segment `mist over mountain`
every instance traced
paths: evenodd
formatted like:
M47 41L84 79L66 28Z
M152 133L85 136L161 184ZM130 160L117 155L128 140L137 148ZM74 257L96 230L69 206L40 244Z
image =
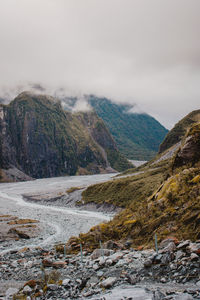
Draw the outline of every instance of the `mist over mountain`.
M135 160L149 160L153 158L158 151L159 147L168 131L165 127L161 125L158 121L147 113L141 111L137 105L132 105L124 102L119 103L112 99L112 101L104 97L98 97L94 95L86 95L72 96L64 89L51 90L44 87L38 83L32 83L25 86L28 88L34 93L40 93L45 95L47 90L56 98L60 100L64 110L74 113L75 112L84 112L95 111L99 117L103 120L110 131L116 142L118 148L127 158ZM23 87L16 87L18 88L6 92L2 98L4 97L4 102L8 103L13 93L21 89Z
M118 148L124 155L130 159L137 160L151 160L156 154L160 145L168 131L165 127L160 124L157 120L146 113L142 112L136 112L138 107L134 111L134 106L129 104L116 103L104 97L100 98L93 95L90 95L80 99L74 98L63 98L62 102L65 109L71 111L81 110L82 108L89 109L87 103L91 107L104 122L109 129L116 142Z
M0 169L10 169L14 167L28 175L35 178L40 178L67 175L90 174L119 171L126 169L132 166L124 156L119 152L115 142L102 120L93 111L76 113L64 111L59 100L50 96L33 94L29 92L24 92L19 95L8 105L0 105Z

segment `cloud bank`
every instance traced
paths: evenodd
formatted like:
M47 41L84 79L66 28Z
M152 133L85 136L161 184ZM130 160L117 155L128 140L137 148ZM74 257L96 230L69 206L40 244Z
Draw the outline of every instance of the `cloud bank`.
M139 110L144 111L152 115L169 128L182 117L194 109L199 109L200 89L200 41L199 36L200 20L199 16L200 6L200 0L66 0L2 0L0 12L0 38L1 42L0 53L0 96L9 98L15 96L17 92L31 87L42 92L47 91L51 94L57 93L80 97L85 94L93 94L110 98L118 102L136 103Z

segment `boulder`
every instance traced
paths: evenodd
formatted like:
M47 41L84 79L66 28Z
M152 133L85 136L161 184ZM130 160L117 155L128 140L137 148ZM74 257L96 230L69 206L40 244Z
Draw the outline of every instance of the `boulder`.
M176 246L174 242L169 242L164 248L159 251L161 253L170 252L174 252L176 250Z
M45 260L42 260L42 265L45 267L52 267L53 266L53 262L47 259L43 259Z
M194 252L195 253L200 254L200 243L190 243L190 244L187 248L190 252Z
M67 278L63 280L62 283L63 286L68 286L69 285L71 280L68 278Z
M123 245L118 242L117 242L110 240L106 242L103 244L103 247L106 249L111 249L113 250L118 249L122 249L124 248Z
M101 286L105 288L110 288L111 287L116 283L117 279L116 277L108 277L108 278L103 281L102 280Z
M160 249L162 249L168 246L169 244L173 242L174 244L178 244L180 242L176 239L178 238L173 237L169 237L167 238L160 243L159 248Z
M23 289L23 291L25 294L30 295L32 291L32 288L30 286L26 285Z
M144 267L148 268L152 266L153 263L151 259L148 259L144 261Z
M57 261L52 263L54 264L52 266L57 269L64 268L65 268L65 267L67 263L64 261Z
M95 249L91 255L90 257L93 261L94 260L100 257L101 256L109 256L114 253L114 251L109 249Z
M180 250L176 252L176 258L175 256L176 260L179 260L186 255L185 254L183 251Z
M177 249L185 249L188 245L189 247L190 241L190 240L186 240L182 242L177 246Z

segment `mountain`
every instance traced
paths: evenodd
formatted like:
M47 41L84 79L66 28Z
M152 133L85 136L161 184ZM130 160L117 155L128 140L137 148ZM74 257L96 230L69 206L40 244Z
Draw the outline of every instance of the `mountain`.
M113 169L120 171L131 166L125 157L119 152L115 143L108 130L102 120L97 116L95 112L71 113L63 110L60 102L52 97L44 95L37 95L27 92L23 92L18 96L8 105L0 105L0 168L6 170L16 168L32 178L39 178L65 175L90 174L113 171Z
M106 98L99 98L91 95L85 97L85 99L97 114L105 123L115 140L118 148L124 155L130 159L139 160L149 160L153 158L157 152L160 144L162 142L168 131L159 122L149 115L144 113L131 113L132 105L117 104L113 102ZM66 109L69 110L79 101L75 98L66 98L64 100Z
M144 113L133 113L134 106L126 104L118 104L104 97L102 98L91 95L86 95L80 98L74 97L67 97L55 90L54 94L56 98L59 98L65 111L71 112L88 110L88 107L92 108L101 119L102 119L112 135L120 152L124 154L128 158L134 160L149 160L153 158L157 152L160 144L166 135L168 130L162 126L159 122L149 115ZM0 97L0 103L8 103L8 99L6 100ZM33 92L38 94L38 88ZM39 90L46 90L40 86Z
M92 96L89 97L89 102L98 115L103 120L113 136L119 149L124 155L130 159L141 160L149 160L154 157L158 150L160 144L163 140L168 131L156 120L148 114L140 113L133 113L129 112L133 107L129 105L118 104L114 103L109 100L105 98L99 98Z
M82 193L82 203L96 202L99 205L103 204L111 205L122 208L122 211L118 214L109 222L93 227L87 234L81 234L76 238L71 238L68 242L69 249L73 251L78 243L84 245L85 249L93 249L98 246L98 238L102 241L114 240L123 243L127 241L134 247L152 247L154 243L154 235L157 234L158 242L170 236L180 240L185 239L189 239L195 241L200 239L200 152L200 122L190 122L189 127L183 126L186 132L182 139L178 149L173 153L169 147L168 154L172 155L166 159L166 152L158 156L160 158L138 168L137 173L131 175L129 170L129 177L123 177L103 183L90 186ZM188 116L179 122L179 125L185 123ZM134 169L132 173L137 172ZM194 115L194 112L189 115ZM169 134L173 133L174 129Z
M159 148L159 153L162 153L168 149L181 141L181 140L184 136L188 128L194 124L195 123L200 121L200 110L195 110L190 113L182 119L176 124L175 125L172 130L169 131L164 140L161 144Z

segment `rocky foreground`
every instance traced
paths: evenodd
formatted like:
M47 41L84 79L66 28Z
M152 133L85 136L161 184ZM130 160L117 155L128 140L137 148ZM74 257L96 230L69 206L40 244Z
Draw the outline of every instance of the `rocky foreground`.
M92 253L81 252L77 255L66 255L63 253L59 253L54 249L45 249L39 248L31 249L25 248L19 251L13 251L0 256L0 292L1 299L94 299L117 299L144 299L152 299L156 300L165 299L200 299L200 241L193 243L189 241L184 241L180 242L173 238L168 238L161 243L158 252L151 250L145 250L125 249L128 243L125 246L111 241L104 244L101 249L97 249ZM10 281L21 284L21 288L9 287Z

